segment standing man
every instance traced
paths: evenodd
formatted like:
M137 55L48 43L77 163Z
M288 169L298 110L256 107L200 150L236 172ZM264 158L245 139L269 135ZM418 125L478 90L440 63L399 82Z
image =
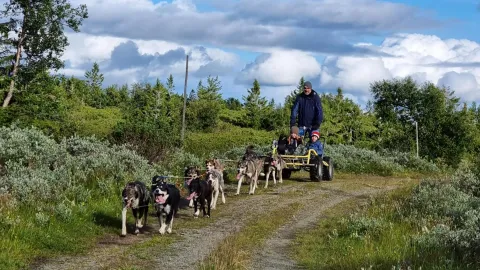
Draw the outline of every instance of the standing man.
M300 130L300 136L308 134L309 138L312 131L319 131L320 126L323 121L323 112L321 100L318 94L312 88L311 82L307 81L304 84L304 89L303 93L299 94L296 98L291 111L290 123L290 127L296 126L297 115L298 117L298 126Z

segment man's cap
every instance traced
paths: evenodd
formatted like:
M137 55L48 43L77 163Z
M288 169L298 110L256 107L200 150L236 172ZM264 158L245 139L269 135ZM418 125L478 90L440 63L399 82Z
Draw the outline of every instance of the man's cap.
M305 87L312 89L312 85L310 81L306 81L304 84L304 88Z

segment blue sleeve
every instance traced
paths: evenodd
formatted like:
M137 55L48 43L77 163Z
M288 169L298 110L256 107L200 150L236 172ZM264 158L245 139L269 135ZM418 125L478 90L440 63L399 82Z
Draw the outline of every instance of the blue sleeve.
M313 126L312 125L312 129L319 129L320 126L323 121L323 110L321 100L318 94L316 95L315 96L315 114L316 112L314 119L315 122Z
M297 94L297 96L292 107L291 112L290 123L290 127L295 126L296 124L296 118L298 113L299 103L299 97Z

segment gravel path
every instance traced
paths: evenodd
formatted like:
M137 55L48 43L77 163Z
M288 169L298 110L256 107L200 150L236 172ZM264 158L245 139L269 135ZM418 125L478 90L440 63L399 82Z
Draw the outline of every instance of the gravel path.
M232 199L237 186L227 186L226 205L222 204L220 200L216 210L212 210L212 222L207 222L204 227L196 229L179 228L174 225L174 235L165 237L177 237L173 243L167 247L159 248L152 246L146 258L140 259L128 254L127 249L136 244L140 244L150 239L154 234L158 234L158 223L156 219L149 216L149 224L145 233L137 236L132 235L122 238L117 235L113 235L106 238L84 256L67 256L53 259L35 264L31 269L76 269L117 269L132 265L129 257L142 262L140 269L193 269L209 255L226 237L239 231L247 222L260 216L295 202L304 203L304 207L294 219L283 226L269 239L257 254L251 265L250 269L296 269L295 262L288 258L288 248L295 235L296 231L301 230L313 225L322 217L322 213L327 209L349 198L373 194L393 188L389 186L373 187L366 185L351 191L345 189L345 182L338 184L334 181L330 182L315 183L307 182L298 182L285 185L278 184L275 188L269 187L269 191L261 194L247 195L248 186L243 186L239 198ZM186 208L179 211L180 219L192 219L193 208ZM263 190L263 180L258 185Z

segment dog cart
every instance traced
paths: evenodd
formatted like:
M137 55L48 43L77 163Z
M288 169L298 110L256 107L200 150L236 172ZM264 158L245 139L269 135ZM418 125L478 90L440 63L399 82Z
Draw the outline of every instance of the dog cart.
M290 155L286 154L286 140L280 140L278 141L273 141L273 154L278 153L285 162L286 166L282 172L282 178L286 179L290 179L292 171L297 171L304 170L310 172L310 180L318 182L322 180L330 181L333 180L333 175L334 171L332 158L323 154L321 155L317 155L316 151L310 148L306 154L307 155Z

